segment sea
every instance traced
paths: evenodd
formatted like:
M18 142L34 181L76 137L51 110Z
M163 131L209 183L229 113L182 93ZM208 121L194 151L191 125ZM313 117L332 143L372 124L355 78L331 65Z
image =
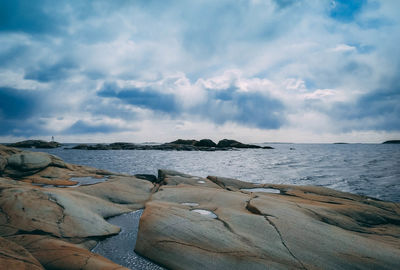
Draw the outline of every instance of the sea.
M67 150L62 147L54 149L35 149L35 151L44 151L58 156L67 162L99 168L119 173L134 174L152 174L157 175L158 169L170 169L196 176L205 177L210 175L227 177L255 183L265 183L321 186L390 201L400 202L400 144L259 144L271 146L275 149L244 149L228 151L172 151L150 150Z

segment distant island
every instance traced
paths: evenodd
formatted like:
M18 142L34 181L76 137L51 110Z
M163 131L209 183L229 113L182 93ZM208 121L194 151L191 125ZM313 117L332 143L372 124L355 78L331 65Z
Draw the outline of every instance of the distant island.
M42 149L56 148L61 146L63 145L59 143L54 141L46 142L48 141L38 140L25 140L19 142L8 144L7 145L11 147L24 148L44 148Z
M191 139L191 140L180 139L168 143L151 145L129 143L123 142L119 142L108 144L98 144L94 145L84 144L80 144L76 146L68 149L93 150L162 150L169 151L167 150L186 151L223 151L237 149L274 149L273 147L267 146L262 147L257 145L247 144L242 143L235 140L225 139L221 140L217 143L216 143L209 139L203 139L199 141Z
M179 139L168 143L158 144L139 144L124 142L117 142L109 144L79 144L71 148L65 148L63 149L84 150L162 150L169 151L167 150L186 151L224 151L236 149L274 149L273 147L267 146L262 146L250 144L245 144L235 140L228 139L224 139L216 143L209 139L196 140L192 139L187 140L183 139ZM61 147L63 144L54 141L48 142L41 140L27 140L9 144L6 144L11 147L24 148L42 148L44 149Z
M382 143L384 144L400 144L400 140L389 140L384 142Z

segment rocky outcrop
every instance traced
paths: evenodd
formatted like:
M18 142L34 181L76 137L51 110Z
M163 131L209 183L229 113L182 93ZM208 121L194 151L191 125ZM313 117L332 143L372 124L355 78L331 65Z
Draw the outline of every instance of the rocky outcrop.
M7 145L11 147L26 148L56 148L61 146L61 144L57 142L53 141L47 142L48 141L38 140L26 140L18 142L10 144Z
M173 150L178 151L223 151L237 149L243 149L247 148L254 149L273 149L272 147L268 146L263 147L255 145L248 144L244 144L237 141L233 140L224 139L218 142L218 144L209 139L203 139L199 141L195 140L187 140L179 139L172 142L156 145L142 145L130 143L121 143L121 142L109 144L98 144L92 145L84 144L80 144L70 149L91 150L160 150L169 151Z
M107 222L106 218L125 213L142 208L155 189L155 185L149 181L130 176L117 174L78 165L68 164L56 157L45 153L28 152L0 145L0 156L4 162L0 179L0 269L55 269L127 269L89 251L98 241L106 237L119 233L120 228ZM100 178L101 182L90 185L80 185L80 179ZM66 185L76 185L72 188L65 188Z
M218 141L217 147L225 147L242 148L261 148L260 146L245 144L242 143L234 140L225 139Z
M159 175L163 184L147 204L140 222L138 238L135 251L171 269L372 269L397 269L400 264L400 209L398 204L336 191L320 187L301 187L286 185L255 185L233 179L217 177L200 178L171 171L160 171Z

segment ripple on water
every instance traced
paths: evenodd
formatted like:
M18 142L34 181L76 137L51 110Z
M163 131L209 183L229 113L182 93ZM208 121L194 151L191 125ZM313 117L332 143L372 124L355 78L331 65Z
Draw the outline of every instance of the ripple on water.
M101 255L109 259L114 262L131 269L154 270L163 270L164 268L135 253L134 248L136 243L139 223L140 218L143 210L136 211L114 217L107 220L108 222L121 228L121 232L117 235L108 238L98 243L98 245L91 251Z

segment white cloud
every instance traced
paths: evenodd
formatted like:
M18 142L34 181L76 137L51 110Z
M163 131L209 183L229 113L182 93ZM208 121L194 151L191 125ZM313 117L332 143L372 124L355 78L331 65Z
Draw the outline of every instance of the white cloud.
M331 50L334 52L350 52L358 50L356 48L356 47L345 44L339 44L334 48Z

